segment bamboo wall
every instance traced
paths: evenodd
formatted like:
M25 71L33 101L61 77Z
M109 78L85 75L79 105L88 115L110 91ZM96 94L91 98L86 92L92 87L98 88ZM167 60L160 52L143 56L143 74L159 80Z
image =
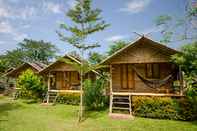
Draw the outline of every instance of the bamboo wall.
M172 54L172 53L167 51L163 49L158 48L148 45L150 44L144 43L140 43L133 47L129 47L123 51L117 54L116 55L116 56L107 61L108 64L112 64L129 63L159 63L170 62L170 58Z
M57 89L60 90L68 90L80 85L80 80L79 73L76 71L57 71L55 72L51 72L52 75L53 73L53 78L50 79L54 79L50 81L54 81L54 87L52 83L51 84L51 88Z
M172 93L172 83L165 84L165 85L159 88L159 90L154 89L147 86L136 74L132 69L129 64L116 64L112 65L112 85L113 91L129 91L134 92L153 93ZM174 69L175 68L173 64L167 63L160 63L159 66L160 70L159 75L160 75L160 79L162 79L169 75ZM137 69L143 76L146 76L146 65L144 64L133 64Z

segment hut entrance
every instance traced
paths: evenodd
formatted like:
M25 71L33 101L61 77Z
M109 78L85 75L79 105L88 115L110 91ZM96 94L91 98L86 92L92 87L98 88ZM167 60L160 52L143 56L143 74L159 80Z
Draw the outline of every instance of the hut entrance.
M127 91L131 90L135 88L135 77L134 70L132 69L130 64L121 64L119 65L113 65L113 68L112 73L113 73L112 77L113 85L113 89L115 89L117 91Z

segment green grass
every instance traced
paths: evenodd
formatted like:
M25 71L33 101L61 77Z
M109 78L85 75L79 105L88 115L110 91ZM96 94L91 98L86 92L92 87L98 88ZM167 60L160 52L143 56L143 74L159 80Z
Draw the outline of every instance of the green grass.
M108 111L96 112L89 112L86 119L82 123L78 124L77 122L78 106L63 105L49 106L45 106L38 104L27 104L20 100L14 101L6 97L4 98L1 97L0 102L0 131L65 131L69 130L76 131L74 130L81 131L102 131L102 130L106 131L110 130L117 131L145 131L143 130L152 131L197 131L197 122L188 122L168 120L149 119L145 118L137 118L137 117L133 120L115 120L108 117Z

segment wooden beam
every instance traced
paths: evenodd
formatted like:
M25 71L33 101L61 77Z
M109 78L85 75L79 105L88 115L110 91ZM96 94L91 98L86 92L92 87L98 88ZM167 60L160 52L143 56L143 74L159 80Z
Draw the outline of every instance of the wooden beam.
M158 93L142 93L128 92L112 92L112 95L117 95L126 96L130 95L137 96L170 96L174 97L172 96L177 97L181 97L185 95L176 94L172 94Z
M79 93L80 95L80 90L48 90L51 92L64 93Z
M48 86L47 99L47 103L49 103L49 97L48 93L50 89L50 73L49 71L48 78Z
M113 97L112 92L113 94L113 90L112 87L113 89L112 84L112 72L113 74L112 70L113 72L112 68L113 68L111 64L110 66L110 99L109 112L112 113L112 107L113 101Z
M181 67L179 65L179 72L180 86L180 95L183 95L183 75Z

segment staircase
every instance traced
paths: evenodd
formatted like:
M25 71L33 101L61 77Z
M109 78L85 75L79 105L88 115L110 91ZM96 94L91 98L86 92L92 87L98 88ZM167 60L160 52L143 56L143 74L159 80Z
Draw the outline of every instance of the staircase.
M58 93L56 92L52 92L48 91L43 101L43 103L50 103L55 104L58 96Z
M117 113L125 115L127 114L128 115L132 115L131 100L131 96L129 95L114 95L112 92L111 96L110 105L110 114L115 114L113 113L117 114Z

